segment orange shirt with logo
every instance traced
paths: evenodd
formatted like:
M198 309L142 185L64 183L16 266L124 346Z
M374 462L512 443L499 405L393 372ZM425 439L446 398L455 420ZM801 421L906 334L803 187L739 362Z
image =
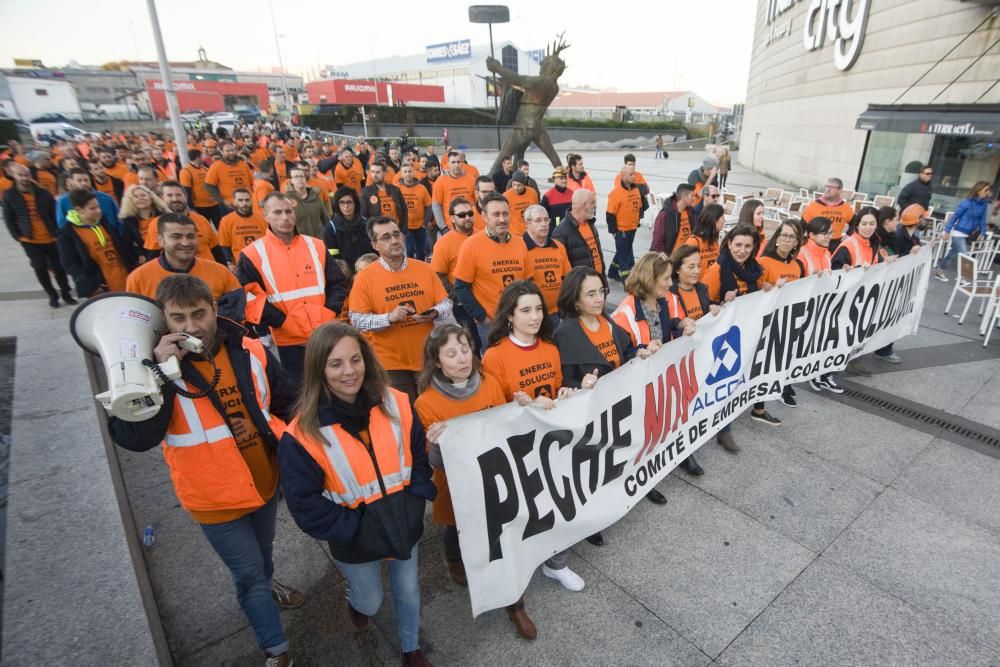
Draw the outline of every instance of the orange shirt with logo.
M205 208L215 206L216 202L204 187L208 173L208 169L204 167L199 168L190 164L181 170L179 177L181 185L191 190L192 194L192 199L194 207ZM241 187L248 188L247 184Z
M482 359L483 370L497 379L503 390L507 402L512 401L515 392L522 391L532 398L543 396L555 399L562 384L561 361L558 349L554 344L539 339L530 346L519 345L507 337L487 350Z
M578 230L586 243L590 252L595 271L599 273L604 273L604 268L603 258L601 252L598 246L597 241L589 224L585 223L578 224Z
M416 314L427 311L447 297L447 293L439 278L428 264L415 259L407 259L405 268L395 272L390 271L379 261L374 262L357 274L350 292L350 308L352 312L361 313L388 314L398 306L405 304L411 306ZM370 331L373 347L384 367L390 370L406 370L419 371L423 366L423 343L434 327L433 322L419 322L407 320L391 324L385 329Z
M706 314L703 309L696 290L695 289L685 290L678 286L677 294L684 310L681 316L690 318L694 320L698 320Z
M526 223L524 217L524 211L530 206L539 203L539 198L537 193L531 188L525 187L524 193L518 195L512 187L502 194L507 199L510 209L510 234L517 236L522 236L526 230Z
M426 188L417 181L412 186L408 186L403 183L402 179L398 179L396 185L400 190L407 207L407 213L408 221L407 226L409 230L418 230L424 226L424 219L426 211L432 204L432 199Z
M616 345L614 341L611 325L605 318L599 316L598 320L599 324L597 331L591 331L581 320L580 325L588 339L605 359L609 363L616 369L621 365L621 359Z
M627 190L621 186L617 186L609 193L606 211L616 217L616 226L619 231L624 232L633 231L638 228L642 203L642 197L638 188L634 186Z
M356 194L360 197L365 176L362 166L358 160L353 160L350 168L346 168L342 163L338 162L334 171L334 180L337 187L348 187L354 190Z
M249 166L243 160L237 159L236 163L231 165L222 160L214 161L205 176L204 183L216 187L224 200L229 201L233 200L234 192L238 188L251 189L253 182L253 174Z
M380 215L388 217L398 223L400 218L399 213L396 209L396 204L387 188L386 189L376 188L375 193L369 196L369 203L372 210L377 210Z
M528 250L528 278L538 287L542 294L547 313L552 314L558 312L556 303L563 278L572 268L564 247L559 241L552 239L552 246L534 246Z
M108 287L109 291L125 291L128 272L107 232L101 230L99 234L96 227L73 225L73 230L84 244L88 254L98 265L104 278L104 282Z
M202 279L209 285L214 299L218 300L222 295L232 290L241 288L237 279L229 269L213 260L209 261L196 257L194 264L188 272L169 270L163 266L163 257L158 257L143 264L130 273L126 282L126 291L143 295L155 299L156 289L158 285L164 278L181 273L186 273Z
M266 446L262 435L254 423L244 403L227 349L223 344L215 358L215 362L221 373L215 392L225 408L227 415L227 423L231 426L236 444L250 472L257 491L265 501L270 500L277 488L279 473L275 454ZM200 524L217 524L236 520L252 511L248 509L228 509L224 510L200 510L190 511L192 518ZM208 360L201 361L190 355L194 367L204 379L210 380L215 372Z
M451 201L460 196L465 198L471 203L475 202L475 184L476 178L467 169L462 176L455 178L444 172L433 184L433 201L441 206L445 219L449 220L449 210Z
M219 245L218 237L214 228L208 220L194 211L187 211L186 215L194 221L197 231L198 247L197 256L209 261L215 262L211 249ZM144 238L144 249L152 251L161 249L158 239L158 217L148 224Z
M829 205L818 199L809 203L802 214L802 220L807 223L816 217L826 217L832 222L831 232L831 240L837 240L842 238L845 229L854 215L854 209L852 205L844 201L836 205Z
M773 257L763 256L758 258L758 262L764 268L763 279L766 283L776 284L779 280L783 279L789 282L803 277L802 267L796 259L786 262L780 260Z
M706 241L698 237L692 236L686 240L685 244L697 248L699 252L700 264L699 279L703 278L710 267L716 263L720 251L720 247L718 241Z
M484 232L473 234L461 247L454 275L458 279L470 284L473 295L490 319L494 316L500 295L509 283L526 278L528 274L528 258L527 247L520 237L512 237L505 243L499 243Z
M120 203L116 195L112 179L108 176L102 184L95 179L93 179L96 190L110 196L116 203Z
M701 281L708 287L709 298L712 303L720 303L725 296L722 292L721 282L720 265L715 262L706 272ZM749 291L748 283L736 277L737 292L737 296L745 294ZM758 290L763 284L763 275L758 281Z
M54 243L56 240L50 233L44 222L38 213L35 197L33 192L21 193L29 215L31 225L32 235L30 239L26 237L19 237L19 241L38 245Z
M245 217L234 211L221 218L218 235L219 245L230 249L234 257L234 261L238 261L240 253L244 248L265 235L268 227L267 222L261 213L254 212Z

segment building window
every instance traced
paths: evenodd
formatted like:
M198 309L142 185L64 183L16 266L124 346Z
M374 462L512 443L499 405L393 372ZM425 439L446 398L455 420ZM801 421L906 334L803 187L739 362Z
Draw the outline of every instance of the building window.
M518 73L518 53L516 48L510 45L506 45L502 50L501 59L502 65L515 73Z
M46 89L35 89L34 93L38 96L48 96L48 90Z

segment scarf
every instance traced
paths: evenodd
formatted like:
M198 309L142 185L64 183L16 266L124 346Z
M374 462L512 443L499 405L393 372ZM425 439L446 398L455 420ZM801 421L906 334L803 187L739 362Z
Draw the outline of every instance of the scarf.
M752 255L742 266L733 259L728 246L722 248L717 259L717 263L720 267L720 279L722 296L735 289L739 295L737 279L741 280L747 284L747 294L758 290L757 282L762 277L763 269Z
M371 411L379 406L382 402L381 397L369 398L364 391L358 393L353 403L348 403L331 394L326 402L319 407L318 414L320 424L326 425L334 423L338 423L349 433L360 441L365 441L361 436L361 431L368 431Z
M476 394L481 386L481 375L475 372L471 375L467 384L463 387L459 387L455 385L447 378L443 374L440 370L436 370L430 382L432 386L448 398L453 400L464 401Z
M76 227L94 230L99 243L102 248L106 247L107 243L107 239L99 223L96 225L90 225L85 223L81 220L78 212L75 209L68 212L66 217L69 222Z

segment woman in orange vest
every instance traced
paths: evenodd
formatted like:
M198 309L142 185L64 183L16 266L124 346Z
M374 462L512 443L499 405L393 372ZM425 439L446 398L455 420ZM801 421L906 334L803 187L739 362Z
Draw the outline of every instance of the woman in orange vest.
M720 247L719 242L720 234L725 224L725 209L719 204L709 204L704 207L693 227L691 235L685 243L698 249L701 263L700 276L704 276L707 271L715 262L718 256Z
M778 287L806 276L805 265L797 257L801 243L801 233L798 221L787 220L780 223L758 259L764 271L764 280ZM780 400L784 405L794 408L798 406L793 386L790 384L783 386Z
M415 409L426 428L433 478L438 494L434 502L432 519L443 527L442 539L450 576L458 585L468 586L459 542L455 516L438 442L450 419L501 405L507 402L499 382L491 375L483 374L478 356L474 352L468 330L456 324L445 324L434 329L425 342L424 353L424 367L419 378L418 387L421 392L415 403ZM523 597L505 609L521 638L532 640L537 637L537 629L525 610Z
M708 288L710 299L716 303L727 303L740 296L758 291L768 291L775 286L764 279L764 270L757 260L759 240L758 232L751 226L738 224L725 236L717 262L709 270L703 279ZM750 419L772 426L781 426L781 420L768 413L763 402L758 402L752 405ZM738 445L728 440L719 442L728 451L739 451Z
M501 385L507 402L516 401L522 406L533 405L547 409L553 408L558 400L572 395L577 390L563 386L559 350L552 341L553 327L540 290L532 281L522 280L510 283L501 295L487 343L488 348L483 357L483 367L487 375L493 376ZM584 588L584 580L567 566L568 550L554 555L543 564L542 572L547 577L557 580L565 589L576 592Z
M361 630L378 610L383 599L382 562L387 562L404 665L430 665L418 647L420 595L418 576L418 554L426 502L436 497L425 449L425 434L419 420L414 418L406 395L389 387L387 374L367 341L353 327L333 321L317 328L310 337L305 352L305 376L297 415L282 438L277 451L287 507L300 528L315 539L327 541L336 564L348 582L348 614L354 626Z
M684 335L692 335L695 330L695 320L685 316L678 296L671 291L673 267L671 259L663 253L649 252L641 257L625 281L624 285L627 295L612 314L612 319L628 333L634 345L638 348L654 346L659 347ZM704 472L691 453L679 466L692 475L701 476ZM656 488L651 488L646 498L657 504L663 504L667 501Z
M829 249L832 233L832 221L824 216L816 216L806 223L804 229L806 239L798 254L798 258L802 263L805 276L824 274L831 270L831 254ZM826 390L836 394L842 394L845 390L837 382L832 373L827 373L809 381L810 386L817 392Z

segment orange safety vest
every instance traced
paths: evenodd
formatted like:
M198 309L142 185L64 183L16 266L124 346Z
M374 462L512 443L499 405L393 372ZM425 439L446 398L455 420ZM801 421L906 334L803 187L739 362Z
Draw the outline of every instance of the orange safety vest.
M335 320L335 314L325 307L325 267L326 249L319 239L297 234L288 247L269 229L264 237L245 247L242 253L254 266L263 280L267 300L288 316L281 328L272 328L272 334L278 346L304 345L313 331L324 323Z
M337 424L320 428L325 442L321 443L308 436L301 430L298 416L293 420L287 430L311 456L324 472L324 497L342 506L353 509L362 504L370 504L383 496L372 458L377 460L387 496L400 491L410 484L412 462L410 440L413 417L408 398L398 390L387 388L383 404L396 419L392 419L379 408L372 409L370 416L369 429L372 450Z
M212 511L239 509L257 509L266 503L257 490L251 473L224 418L207 397L192 399L176 395L163 446L164 457L169 467L176 494L185 510ZM286 429L285 422L269 413L269 385L266 372L267 354L259 340L243 338L242 346L250 355L250 363L257 403L275 437L279 439ZM177 379L175 384L184 390L193 391L183 380Z
M628 332L634 345L649 345L651 337L648 321L644 319L640 320L636 319L636 304L634 295L627 295L612 314L612 320ZM666 300L668 308L668 317L677 317L676 313L682 312L678 296L669 292L662 297Z
M813 275L822 271L827 271L831 269L831 255L828 249L818 245L810 240L804 244L797 255L798 259L802 260L806 269L806 275Z
M877 259L870 243L863 243L860 237L856 234L847 237L842 243L840 247L845 247L848 251L851 261L851 266L855 267L860 266L867 266L878 263L879 259ZM879 255L881 258L881 249Z

